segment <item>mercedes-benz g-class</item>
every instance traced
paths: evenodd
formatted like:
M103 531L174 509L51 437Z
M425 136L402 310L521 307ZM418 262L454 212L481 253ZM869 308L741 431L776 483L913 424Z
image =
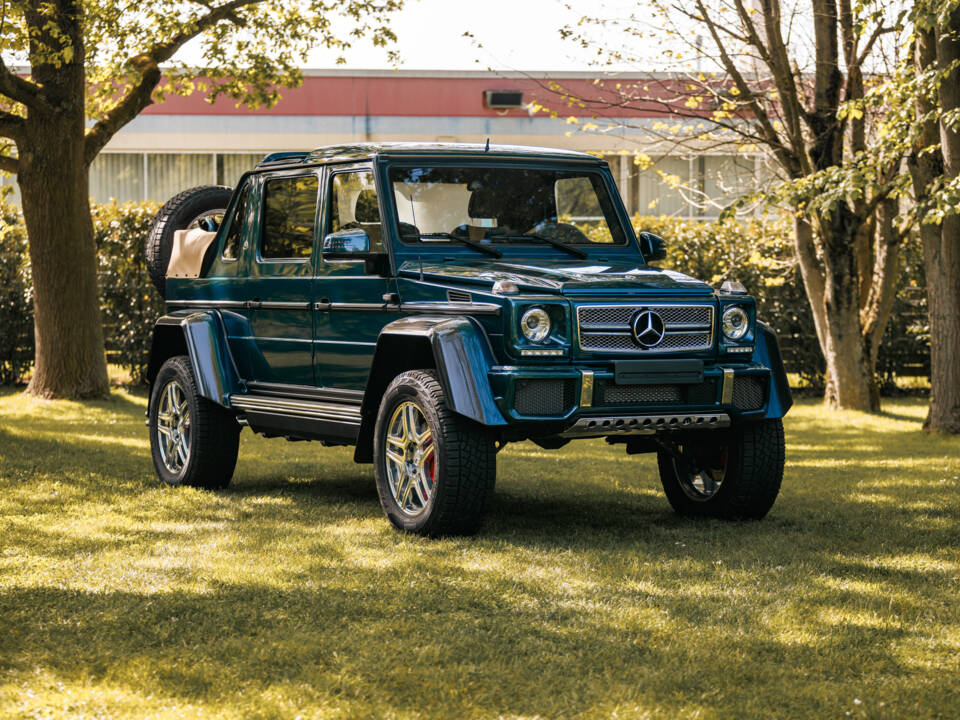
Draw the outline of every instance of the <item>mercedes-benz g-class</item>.
M666 498L679 514L728 518L760 518L768 512L779 490L784 462L783 416L792 403L775 336L756 316L755 302L736 281L717 289L686 275L650 265L664 258L664 240L646 232L635 234L606 162L585 153L509 146L397 143L342 146L269 155L234 188L202 187L183 192L162 207L147 239L149 269L168 306L155 326L148 376L151 386L148 420L153 459L159 478L168 483L223 488L233 475L242 426L266 436L353 446L356 462L373 464L382 509L396 528L429 535L475 532L493 495L497 451L510 441L530 440L549 450L581 438L603 438L630 453L656 453Z

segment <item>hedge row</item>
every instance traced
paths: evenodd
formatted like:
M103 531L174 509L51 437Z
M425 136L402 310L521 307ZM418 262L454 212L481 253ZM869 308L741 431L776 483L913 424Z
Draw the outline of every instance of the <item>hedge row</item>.
M799 268L793 256L792 224L789 218L711 221L681 220L665 217L637 217L633 218L635 229L651 231L667 239L667 259L660 266L673 268L718 286L725 280L739 280L757 300L759 318L773 326L777 333L787 370L799 376L801 384L819 391L823 389L825 364L815 333L811 308L806 296ZM884 390L896 389L895 378L907 376L929 376L929 337L922 252L917 239L909 239L902 248L897 295L879 351L877 374Z
M786 220L728 220L720 222L637 216L633 221L637 229L655 232L667 239L668 257L660 266L675 269L718 285L727 279L740 280L758 300L759 316L777 330L788 371L797 373L804 385L823 388L823 359L816 340L811 313L792 252L791 228ZM144 261L143 240L157 208L154 204L92 205L96 242L99 254L103 317L110 361L126 368L135 382L144 381L152 324L164 306L149 280ZM28 370L33 354L32 309L26 235L21 219L15 210L5 205L0 214L0 383L13 383ZM928 374L929 368L929 335L926 320L922 259L916 243L905 245L896 304L881 347L878 372L885 385L892 385L895 376Z
M152 203L91 206L98 257L102 313L109 361L126 368L134 382L144 382L153 322L163 311L163 302L152 285L146 270L144 254L144 239L158 206ZM30 271L25 228L18 209L3 205L0 209L0 384L14 383L24 376L33 361L33 325Z

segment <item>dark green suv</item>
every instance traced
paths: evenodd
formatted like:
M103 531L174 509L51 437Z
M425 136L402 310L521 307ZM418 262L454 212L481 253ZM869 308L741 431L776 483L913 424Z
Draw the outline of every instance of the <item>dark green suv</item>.
M398 529L431 535L476 532L494 491L497 451L510 441L529 440L551 450L580 438L603 438L631 453L657 452L662 485L673 508L686 515L757 519L768 512L780 488L784 459L782 418L792 402L774 333L755 318L755 302L737 282L716 289L680 273L650 267L664 256L663 239L648 233L634 233L606 162L584 153L508 146L398 143L353 145L270 155L233 188L200 187L182 193L163 206L150 233L147 250L151 271L169 309L155 326L150 364L149 428L154 465L163 482L222 489L231 480L243 425L264 436L354 446L357 463L374 463L378 494L387 517Z

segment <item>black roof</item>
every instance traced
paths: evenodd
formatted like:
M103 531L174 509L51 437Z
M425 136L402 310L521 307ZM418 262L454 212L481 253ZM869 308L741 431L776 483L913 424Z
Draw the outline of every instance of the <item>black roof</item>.
M602 159L584 152L562 149L525 146L472 143L362 142L348 145L323 146L309 152L281 152L268 155L258 164L257 168L308 164L320 162L365 160L377 157L449 156L471 157L488 157L543 158L565 160L585 161L604 164Z

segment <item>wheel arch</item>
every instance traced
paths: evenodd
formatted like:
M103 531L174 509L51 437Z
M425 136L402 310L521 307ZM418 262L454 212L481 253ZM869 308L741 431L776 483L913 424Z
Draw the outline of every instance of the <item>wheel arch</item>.
M373 433L380 402L384 392L394 377L407 370L422 369L435 370L453 411L483 425L492 426L506 425L506 421L496 404L487 372L495 362L486 334L473 318L465 317L436 317L422 316L399 319L385 326L379 336L361 408L362 418L354 458L357 463L373 462Z
M766 418L772 419L783 417L791 407L793 402L791 393L776 335L772 327L762 322L758 322L753 360L762 364L770 369L770 383L767 394L768 398Z
M229 396L240 389L240 384L229 349L222 320L217 311L204 311L185 314L164 315L155 324L151 345L147 375L151 390L162 365L170 358L179 355L188 355L200 395L224 407L230 407Z

